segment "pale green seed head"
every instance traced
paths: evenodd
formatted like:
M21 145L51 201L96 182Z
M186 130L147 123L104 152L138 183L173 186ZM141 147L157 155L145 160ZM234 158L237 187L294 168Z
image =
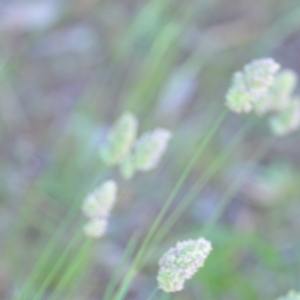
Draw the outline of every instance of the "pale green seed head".
M245 83L243 74L240 72L238 72L234 74L231 88L229 90L226 96L227 101L226 102L227 107L231 110L237 113L247 113L251 111L252 109L252 99L247 90Z
M280 65L270 58L263 59L255 60L244 67L244 71L245 83L249 92L253 96L254 102L267 93L269 89L273 84L275 79L275 76L280 69Z
M167 292L176 292L184 289L184 285L185 281L193 277L194 274L203 266L205 261L212 250L211 243L203 238L196 240L190 240L177 243L176 247L169 249L162 257L159 262L159 270L157 278L159 288Z
M274 84L275 78L280 66L272 59L264 59L256 60L245 66L242 72L235 73L233 77L231 86L228 91L226 97L226 106L231 110L237 113L249 113L257 106L256 110L263 112L268 109L269 105L267 96L268 96L269 91Z
M277 300L300 300L300 293L296 293L295 291L290 291L288 294L288 295L278 298Z
M85 224L83 228L84 233L87 237L94 238L98 238L102 237L105 233L107 228L107 220L105 219L93 219L91 220Z
M159 286L160 289L167 293L173 293L181 291L184 289L185 279L183 275L179 272L176 272L170 269L171 270L166 270L162 271L158 274L157 279Z
M137 170L142 171L148 171L155 168L158 164L161 158L165 152L169 141L172 135L169 131L164 129L158 128L151 132L148 132L144 134L139 138L134 147L133 156L134 163Z
M95 219L96 218L105 218L109 216L111 210L115 203L117 194L117 185L114 181L110 180L105 182L99 187L86 197L83 203L82 208L83 213L89 218Z
M300 102L297 100L293 100L289 105L289 106L281 111L280 111L271 117L270 116L269 122L272 132L276 135L283 136L295 131L300 127Z
M267 94L254 104L255 111L259 115L263 115L270 112L279 111L283 110L289 106L291 102L293 97L293 93L297 84L297 76L293 71L289 70L284 70L279 72L275 79L274 83Z
M132 113L126 112L120 118L115 124L111 130L108 136L108 140L106 145L101 149L101 156L103 161L108 165L115 165L121 162L124 157L130 152L137 136L138 122L136 118Z

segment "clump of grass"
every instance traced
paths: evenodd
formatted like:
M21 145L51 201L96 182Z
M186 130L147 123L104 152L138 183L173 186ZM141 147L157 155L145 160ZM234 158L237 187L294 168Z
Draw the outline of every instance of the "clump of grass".
M245 66L243 73L236 73L234 76L233 85L229 90L227 97L227 106L232 110L237 113L243 112L248 113L252 111L257 112L256 107L266 106L263 102L273 94L275 99L274 91L282 91L282 95L287 95L283 92L289 91L292 92L293 80L294 80L293 76L287 76L282 81L282 74L276 77L280 67L273 59L262 59ZM162 289L168 292L179 291L183 289L185 279L190 278L190 276L185 277L176 272L174 267L170 267L166 272L166 274L162 271L158 278ZM120 290L113 299L119 300L124 299L132 274L129 279L125 278ZM225 201L220 203L216 213L217 219L229 203L232 192L236 190L235 184L232 191L230 189L229 197L225 197ZM286 107L282 107L280 111L274 98L275 105L268 109L271 111L277 109L277 113L282 113ZM268 141L262 148L260 155L268 150L270 145ZM212 219L214 220L207 225L210 230L215 223L216 219ZM175 256L170 255L170 260L175 260ZM178 254L178 250L171 249L173 250L169 250ZM289 98L282 100L291 103ZM160 221L159 216L156 220L158 225ZM200 253L198 253L198 260L202 257ZM137 268L135 262L133 264L133 268ZM279 86L284 80L285 84ZM287 130L286 133L290 132L292 130ZM152 232L153 227L149 230ZM148 242L147 236L145 240Z
M284 135L296 130L300 125L299 103L294 99L292 94L295 83L295 75L288 71L279 72L279 66L273 59L264 59L255 61L245 67L243 71L235 74L232 85L227 94L227 107L236 113L253 113L263 116L267 114L272 129L276 135ZM137 139L138 123L136 118L133 114L125 113L115 124L109 134L106 145L101 148L101 156L103 161L108 167L119 166L122 176L127 179L132 178L136 171L146 172L158 166L161 159L167 148L171 133L167 130L159 128L144 134ZM157 277L159 288L167 293L180 291L184 289L185 281L191 278L204 263L211 250L210 242L201 238L177 243L176 247L172 248L163 256L159 262L160 269ZM116 300L124 300L134 277L143 265L145 257L152 243L163 229L162 221L180 188L196 163L202 152L221 125L227 115L226 110L217 120L204 140L200 144L194 156L182 174L145 237L125 277L111 299ZM85 199L82 208L84 215L89 218L89 222L84 226L84 231L87 237L100 237L105 234L110 213L116 199L117 185L113 180L105 182ZM78 248L78 256L74 257L74 263L63 272L61 281L54 289L53 294L50 299L54 299L66 286L80 262L85 261L86 256L90 254L88 250L91 245L88 241ZM64 260L68 255L69 249L66 249L41 285L33 299L38 300L49 286L56 274L60 270ZM211 220L203 228L212 230L218 219L229 203L236 190L238 183L220 202ZM264 143L257 156L263 155L268 148ZM286 299L298 299L296 294L291 293ZM178 218L183 209L175 216ZM112 294L110 289L108 294Z

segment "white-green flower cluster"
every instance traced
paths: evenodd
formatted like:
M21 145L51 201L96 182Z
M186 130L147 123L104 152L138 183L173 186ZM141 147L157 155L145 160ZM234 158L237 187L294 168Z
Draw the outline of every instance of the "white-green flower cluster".
M151 132L147 132L140 137L136 142L130 155L128 155L120 165L120 171L124 178L131 178L136 171L141 171L145 172L154 169L158 164L162 156L166 150L168 143L171 137L171 133L167 130L159 128Z
M108 139L108 143L101 151L103 161L109 165L118 164L120 169L121 174L124 178L128 179L132 178L137 171L147 172L153 169L158 165L161 158L166 150L169 141L171 137L171 133L167 129L158 128L150 132L146 132L138 139L136 139L137 133L137 122L134 116L129 113L125 113L117 123L109 135Z
M279 298L276 300L300 300L300 294L295 292L296 291L292 291L287 295Z
M246 113L253 112L260 116L268 114L268 119L270 127L274 134L279 135L285 135L298 129L300 125L300 109L299 100L293 95L297 82L297 76L293 71L287 70L279 71L280 67L273 59L264 59L256 60L245 66L242 72L237 72L233 77L232 85L229 90L226 97L227 99L226 104L229 109L237 113Z
M227 100L227 105L229 109L237 113L245 112L246 113L250 112L253 109L256 102L267 94L270 88L273 84L275 80L275 76L281 67L272 59L267 58L265 59L256 60L249 64L244 67L243 72L238 72L234 74L232 84L226 96Z
M83 229L86 236L93 238L98 238L102 237L105 233L107 228L107 223L108 223L107 219L91 219L90 221L85 224Z
M280 65L270 58L264 58L266 59L255 60L249 64L244 67L244 80L249 92L254 99L258 99L266 93L268 92L269 88L274 84L275 76L280 69Z
M96 238L97 237L101 237L105 233L109 216L112 209L115 203L117 194L117 186L115 182L111 180L105 182L93 192L86 197L82 205L82 210L85 216L90 219L88 223L84 226L84 231L87 236Z
M133 155L135 163L136 169L142 171L148 171L156 167L161 157L166 150L169 141L171 137L171 133L165 129L159 128L151 132L148 132L142 135L136 143L134 147L134 153Z
M268 92L256 102L254 108L255 112L259 115L264 115L271 112L276 112L281 111L289 107L293 93L297 84L297 78L296 74L292 71L288 70L281 70L277 75L275 79L274 83L270 88Z
M108 165L116 165L121 162L124 158L130 151L135 140L137 135L138 126L138 122L134 115L126 111L120 118L113 127L110 132L108 136L108 140L106 145L101 149L101 156L104 162Z
M211 243L203 238L196 240L189 240L177 243L176 247L170 249L162 257L159 262L159 270L157 278L158 282L159 288L168 293L180 291L184 289L185 281L193 277L193 275L197 272L199 268L203 266L205 261L210 253L212 249Z

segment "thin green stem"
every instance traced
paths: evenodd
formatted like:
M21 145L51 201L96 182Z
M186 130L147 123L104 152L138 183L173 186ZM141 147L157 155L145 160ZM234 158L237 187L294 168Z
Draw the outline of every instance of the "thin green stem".
M240 187L242 182L249 173L255 167L255 163L259 160L264 156L265 156L275 138L274 137L263 142L261 146L257 150L252 157L251 161L248 162L245 167L237 177L237 180L233 182L222 197L216 209L205 225L202 231L204 235L207 235L214 227L220 218L223 213L230 203L233 197L237 192Z
M62 276L58 284L54 289L54 290L48 299L48 300L61 299L60 296L59 298L61 292L62 293L65 287L71 279L73 275L80 266L87 261L88 254L90 253L90 248L92 244L92 242L90 239L86 239L86 240L82 245L79 250L77 254L72 261L71 267L67 269L67 270Z
M49 256L54 252L57 242L63 235L72 221L76 216L78 212L79 206L80 204L78 200L77 201L73 201L71 206L68 210L66 215L63 220L54 233L46 245L42 252L29 277L22 288L20 293L17 299L24 299L28 298L26 294L30 292L35 281L40 275L48 261ZM90 181L84 185L89 186L93 186L96 184L96 180L91 183ZM81 180L85 179L89 171L87 170ZM90 165L94 168L94 163Z
M26 293L30 291L32 285L39 275L40 273L43 269L47 260L51 254L55 249L56 244L57 246L57 241L62 235L71 221L77 213L78 208L76 204L75 202L68 212L66 216L50 240L47 244L36 264L31 272L31 275L27 281L24 285L17 299L26 299Z
M84 261L86 252L83 248L86 248L86 243L90 243L88 244L91 245L90 240L88 240L80 246L77 250L79 254L72 259L71 266L70 268L66 270L65 274L62 274L62 277L58 285L54 290L52 294L48 300L54 299L58 299L59 294L63 291L67 283L68 283L78 267ZM134 251L138 241L137 235L135 233L130 239L126 246L123 254L120 261L106 290L102 300L110 299L115 287L116 286L121 275L121 271L125 265L126 261L133 252ZM74 292L72 286L69 286L69 292L63 297L66 299L72 298L71 294ZM74 287L74 281L73 284Z
M142 258L147 247L155 232L158 228L162 220L173 201L176 195L182 186L185 180L189 174L206 147L209 143L223 122L228 112L226 109L219 117L216 121L204 140L202 141L195 154L185 169L171 193L155 220L153 224L147 234L133 262L131 267L126 276L119 290L116 294L113 299L118 300L123 299L126 294L129 287L131 281L136 273L136 269Z
M77 233L72 239L68 245L62 253L57 261L47 276L42 284L37 291L34 298L31 300L38 300L41 298L51 282L54 278L56 276L57 272L59 272L70 252L73 248L73 247L77 245L77 241L78 243L82 237L82 233L83 232L79 231Z
M156 295L157 295L159 291L160 290L156 287L146 300L153 300Z
M160 296L160 300L169 300L171 298L171 294L169 293L162 293L161 298Z
M178 219L187 208L192 202L195 198L198 193L204 188L218 170L221 165L227 160L230 155L232 155L234 149L238 144L244 137L247 132L256 124L254 119L250 119L244 127L242 127L232 140L229 143L222 153L216 159L195 183L190 189L183 199L161 227L150 244L154 246L159 244L170 231ZM148 258L148 256L146 256L145 263Z
M126 261L133 252L137 245L137 237L134 235L129 241L122 258L113 275L107 287L102 300L107 300L111 299L112 295L117 284L121 276L121 274L120 270L122 270Z

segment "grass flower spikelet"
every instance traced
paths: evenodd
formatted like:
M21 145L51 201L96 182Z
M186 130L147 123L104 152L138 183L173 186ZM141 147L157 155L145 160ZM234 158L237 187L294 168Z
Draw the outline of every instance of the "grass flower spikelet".
M226 98L226 104L229 109L237 113L248 113L253 110L255 103L259 101L266 96L270 89L274 83L276 75L280 68L279 64L277 64L274 60L270 58L255 60L249 64L245 66L242 72L238 72L234 74L231 86L227 93Z
M107 228L107 220L105 219L93 219L89 221L86 224L83 229L86 236L93 238L98 238L102 237L105 233Z
M175 292L183 290L185 281L193 277L194 274L203 266L205 261L210 253L212 249L211 243L203 238L196 240L189 240L177 243L176 247L169 249L162 257L159 262L159 270L157 278L158 282L159 288L167 292Z
M134 143L137 136L138 122L136 118L132 113L126 112L120 118L113 127L110 132L108 136L108 140L106 145L101 149L101 156L103 161L108 165L116 165L121 162L124 157L129 153Z
M226 105L227 105L229 109L237 113L247 113L251 111L252 109L252 99L250 95L248 93L246 85L244 79L243 74L239 72L236 72L233 77L232 86L226 95L227 101Z
M280 65L270 58L263 59L255 60L244 67L245 82L248 88L249 93L252 95L254 101L258 99L267 93L269 89L273 84L275 80L275 76L280 69Z
M166 150L168 143L172 135L169 131L161 128L158 128L151 132L148 132L144 134L139 138L134 147L133 159L136 169L140 171L148 171L155 168L158 164L162 156Z
M98 218L106 218L108 217L113 206L116 200L117 192L117 184L112 180L110 180L105 182L93 192L87 196L82 205L82 210L86 217L93 219Z

